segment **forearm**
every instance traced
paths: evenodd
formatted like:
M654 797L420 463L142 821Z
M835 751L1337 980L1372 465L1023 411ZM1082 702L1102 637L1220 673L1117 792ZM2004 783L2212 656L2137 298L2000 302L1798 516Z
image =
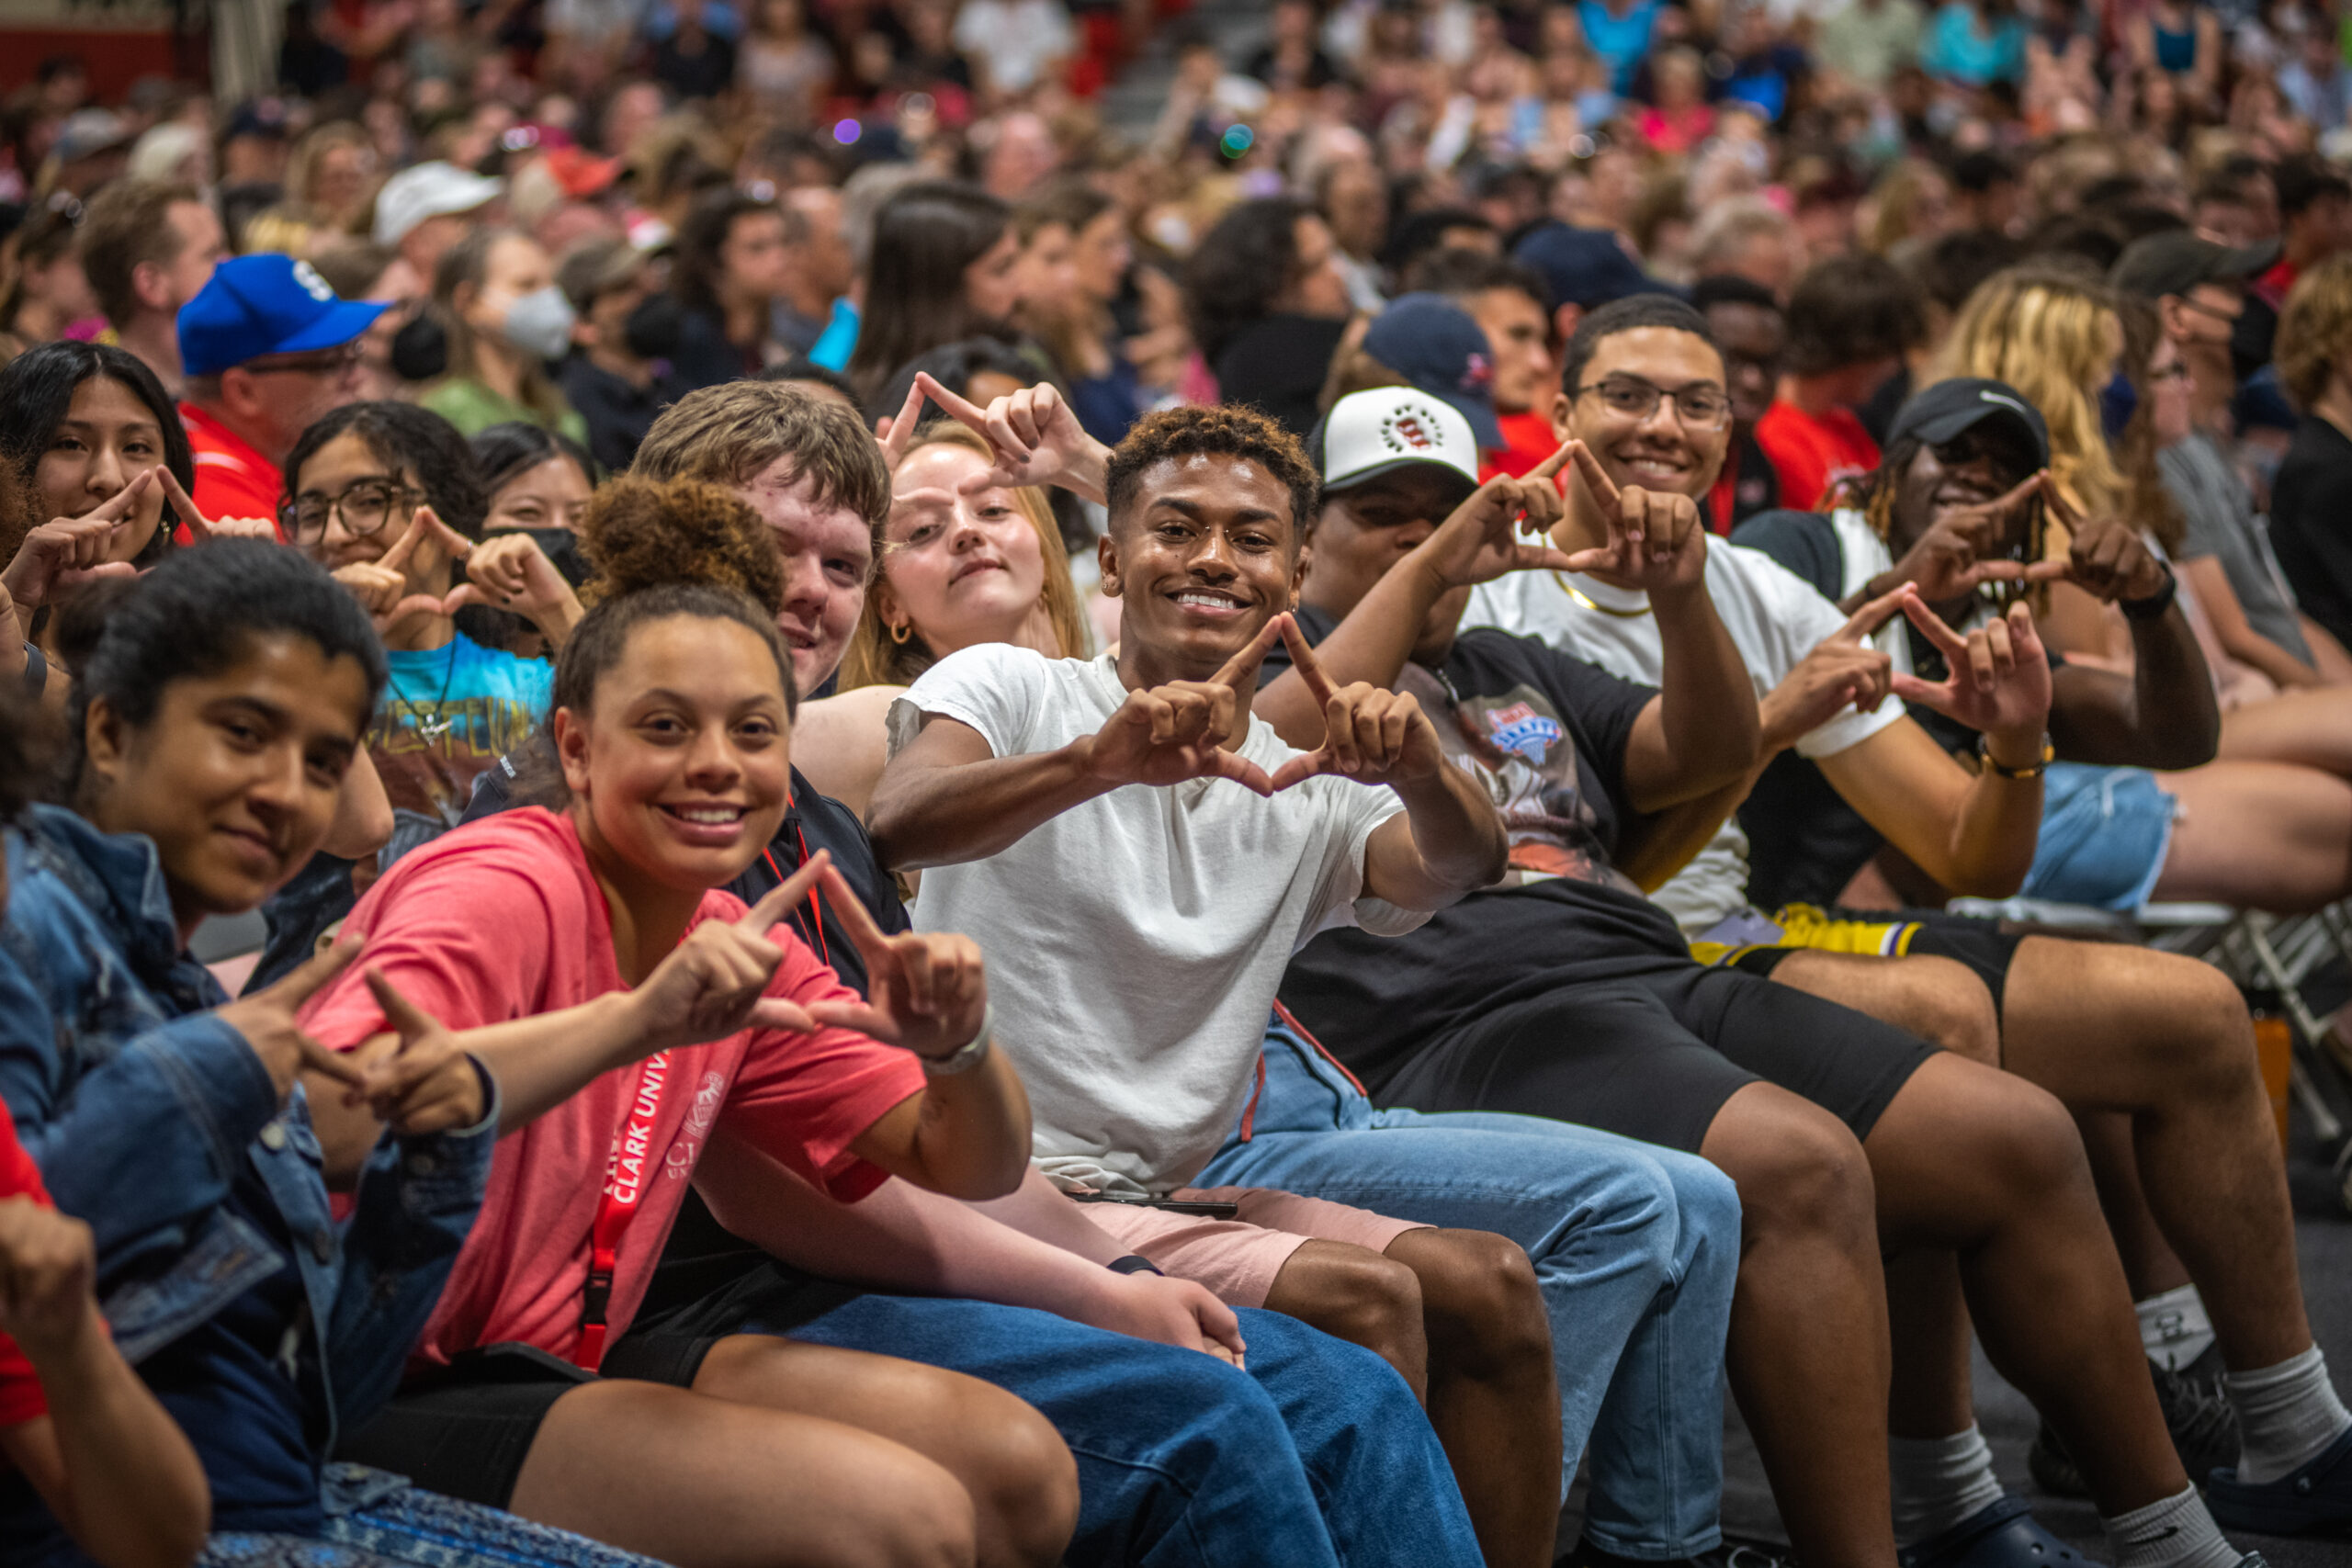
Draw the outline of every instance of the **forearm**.
M1645 893L1653 893L1670 880L1719 833L1724 824L1746 799L1762 768L1760 763L1725 785L1640 820L1623 839L1613 859L1617 869Z
M1028 1168L1032 1118L1024 1090L1004 1051L993 1047L979 1066L955 1076L931 1078L916 1104L914 1123L899 1174L930 1190L958 1199L975 1201L1000 1198L1017 1188Z
M1359 682L1392 689L1410 656L1423 624L1446 585L1424 558L1426 544L1385 573L1314 651L1330 682L1337 688ZM1251 711L1270 722L1286 743L1309 750L1323 744L1326 735L1325 715L1295 669L1285 670L1254 696Z
M868 827L876 857L888 869L911 870L982 859L1008 848L1046 821L1115 786L1093 777L1085 763L1091 737L1054 750L949 765L922 764L887 767L874 792Z
M1059 1226L1044 1223L1046 1195L1069 1205L1038 1177L985 1211L894 1179L852 1206L831 1201L778 1163L737 1139L722 1135L713 1139L696 1170L695 1183L722 1226L787 1263L820 1275L880 1289L909 1291L1029 1307L1082 1319L1094 1311L1106 1282L1116 1278L1093 1260L1002 1222L1008 1213L1058 1235Z
M2135 660L2132 681L2134 726L2146 750L2146 766L2172 769L2196 766L2211 760L2218 749L2221 719L2212 677L2186 617L2177 602L2158 618L2130 621Z
M466 1051L481 1062L499 1086L501 1135L513 1133L566 1100L603 1074L650 1055L646 1030L628 993L619 991L558 1011L461 1032L456 1036Z
M39 1353L25 1346L43 1385L62 1480L62 1495L51 1501L77 1544L104 1568L184 1568L201 1549L209 1523L209 1490L198 1461L184 1434L108 1340L93 1304L87 1324L68 1347Z
M1495 808L1466 771L1443 763L1430 778L1394 786L1406 806L1408 855L1380 853L1389 841L1379 836L1394 828L1393 820L1377 830L1367 856L1366 892L1406 908L1437 909L1499 879L1508 866L1509 840Z
M1760 720L1754 687L1741 655L1702 585L1665 599L1654 592L1652 602L1661 637L1660 722L1668 762L1660 777L1640 781L1634 801L1641 810L1657 810L1708 793L1741 777L1759 761Z
M1921 863L1922 868L1956 896L2005 898L2021 887L2036 853L2043 794L2040 779L2008 779L1987 769L1975 778L1952 821L1943 864ZM2017 758L2002 759L2014 766Z
M1059 1190L1039 1170L1030 1166L1019 1186L1009 1196L969 1205L976 1211L1033 1239L1048 1244L1096 1265L1105 1265L1129 1253L1126 1246L1093 1223L1083 1207Z
M2283 690L2323 684L2318 671L2243 621L2237 626L2225 629L2217 625L2216 631L2224 650L2234 659L2264 674Z

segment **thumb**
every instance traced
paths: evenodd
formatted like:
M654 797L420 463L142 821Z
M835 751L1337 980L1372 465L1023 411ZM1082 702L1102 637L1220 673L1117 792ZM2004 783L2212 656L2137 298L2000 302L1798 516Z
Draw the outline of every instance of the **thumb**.
M1279 793L1318 774L1330 771L1331 757L1328 747L1292 757L1278 767L1268 782L1271 792Z

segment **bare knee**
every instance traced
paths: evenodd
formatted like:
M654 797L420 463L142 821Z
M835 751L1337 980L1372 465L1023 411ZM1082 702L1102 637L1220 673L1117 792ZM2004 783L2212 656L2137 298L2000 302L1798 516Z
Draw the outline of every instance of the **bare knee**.
M1427 1359L1422 1295L1414 1270L1368 1248L1340 1243L1310 1240L1298 1248L1278 1275L1266 1304L1336 1337L1374 1350L1394 1364L1418 1391L1425 1387Z
M1498 1234L1477 1231L1430 1229L1407 1233L1389 1247L1388 1258L1409 1266L1418 1280L1432 1362L1473 1377L1494 1377L1547 1365L1552 1350L1548 1318L1533 1267L1523 1247Z
M979 1534L983 1540L1002 1542L1014 1562L1041 1568L1058 1563L1076 1527L1080 1504L1077 1467L1068 1448L1048 1419L1022 1400L984 1383L962 1401L956 1429L969 1435L970 1451L967 1472L971 1507L980 1516Z
M1827 1112L1786 1092L1753 1084L1728 1100L1707 1133L1701 1153L1735 1179L1741 1201L1745 1240L1749 1245L1804 1235L1829 1235L1848 1245L1875 1247L1875 1196L1867 1156L1849 1128Z
M980 1560L980 1534L974 1498L948 1472L909 1454L918 1463L902 1467L903 1473L889 1476L877 1494L888 1506L863 1509L861 1517L842 1532L839 1546L846 1555L827 1557L850 1568L975 1568Z
M1924 956L1903 961L1918 980L1912 1001L1912 1017L1903 1021L1912 1032L1945 1050L1988 1066L2001 1065L1999 1022L1991 992L1975 973L1962 964L1942 957Z
M2002 1074L1984 1086L1972 1118L1978 1131L1984 1176L2007 1190L2015 1203L2035 1202L2070 1187L2089 1185L2088 1165L2079 1129L2070 1112L2054 1096L2019 1078Z
M2204 1097L2259 1092L2260 1076L2250 1015L2237 985L2210 964L2164 954L2169 961L2153 973L2161 987L2162 1002L2153 1010L2159 1026L2140 1032L2143 1049L2154 1053L2154 1066L2166 1080L2157 1088Z

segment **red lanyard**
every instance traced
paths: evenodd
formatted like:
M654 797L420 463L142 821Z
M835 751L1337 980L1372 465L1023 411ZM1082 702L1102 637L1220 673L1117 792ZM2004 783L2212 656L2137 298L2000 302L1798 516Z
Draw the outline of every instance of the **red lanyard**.
M608 1158L607 1171L592 1232L592 1256L583 1298L580 1335L573 1359L591 1371L599 1366L607 1334L607 1312L616 1268L618 1245L638 1212L646 1183L655 1173L653 1142L671 1064L667 1051L651 1055L642 1062Z
M816 888L812 886L808 894L809 916L802 917L797 909L793 918L803 925L804 930L812 934L821 961L830 968L830 957L821 923L821 903ZM780 885L786 878L770 848L762 851L768 867ZM804 834L796 821L795 830L800 852L800 863L806 865L809 854Z

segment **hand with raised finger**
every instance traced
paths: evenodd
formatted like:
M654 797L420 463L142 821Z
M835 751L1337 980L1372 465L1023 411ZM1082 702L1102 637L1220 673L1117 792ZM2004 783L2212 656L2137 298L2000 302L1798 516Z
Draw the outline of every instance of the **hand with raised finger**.
M2052 691L2051 670L2029 607L2021 602L1962 637L1913 592L1905 594L1903 613L1945 660L1950 673L1939 682L1899 673L1893 678L1894 693L1907 702L1917 702L1972 728L1995 737L2039 736L2046 728Z
M726 1037L751 1027L804 1033L816 1027L806 1012L790 1002L763 995L783 958L783 949L769 934L820 880L831 856L822 849L734 921L702 921L628 996L640 1055Z
M222 1006L214 1016L240 1032L269 1076L282 1101L301 1072L310 1071L354 1089L365 1083L364 1071L345 1054L323 1047L300 1026L297 1016L309 999L344 970L361 950L359 942L345 940L314 955L266 989Z
M1285 613L1273 617L1207 682L1178 682L1131 694L1085 746L1085 765L1090 775L1108 784L1169 785L1204 777L1229 778L1262 795L1272 793L1265 772L1223 745L1238 730L1241 684L1253 682L1267 652L1291 621Z
M98 1320L94 1293L96 1267L93 1237L89 1225L24 1193L0 1200L0 1333L16 1341L36 1363L64 1355Z
M2022 580L2026 575L2025 564L2004 557L2012 540L2022 536L2018 521L2035 495L2044 490L2047 474L2038 471L1991 502L1950 508L1920 537L1888 576L1917 584L1922 598L1931 604L1948 604L1970 594L1985 581Z
M891 936L882 931L837 868L827 867L824 894L866 964L869 983L867 998L814 1002L807 1010L818 1024L854 1030L930 1060L942 1060L977 1039L987 1021L985 965L978 943L957 933L909 931Z
M880 416L876 423L876 434L882 447L887 468L894 473L909 449L922 422L921 416L926 399L926 390L919 375L895 416Z
M467 581L457 586L441 603L442 613L452 615L466 604L482 604L517 614L548 630L567 633L585 613L570 583L529 532L516 531L492 536L473 547L466 560Z
M85 582L105 577L135 575L137 569L117 556L126 553L118 547L142 522L141 503L154 488L153 469L139 473L123 490L93 510L75 517L53 519L28 532L15 557L0 569L0 581L17 605L28 611L58 601Z
M2027 574L2031 581L2067 581L2106 604L2151 598L2163 589L2168 570L2149 547L2140 530L2117 517L2104 516L2072 522L2069 553L2064 560L2038 563Z
M1434 777L1445 763L1442 744L1432 723L1412 695L1357 682L1331 693L1324 703L1326 739L1323 747L1289 760L1275 770L1272 784L1278 791L1321 773L1334 773L1367 784L1408 785Z
M1555 477L1573 457L1566 443L1553 456L1522 477L1499 476L1481 485L1442 522L1419 548L1445 588L1475 586L1519 570L1573 570L1568 555L1552 547L1547 536L1566 512Z
M967 479L959 487L965 494L997 486L1059 485L1100 502L1109 449L1087 434L1057 390L1048 383L1025 388L995 400L985 410L953 392L925 373L919 373L916 385L949 415L989 440L996 459L991 471Z
M280 536L274 518L253 517L209 519L200 512L194 501L166 467L158 466L154 470L163 491L179 525L187 528L192 543L232 537L254 538L275 543Z
M330 574L378 624L380 632L383 620L407 594L406 575L374 562L352 562L334 570Z
M373 1059L365 1070L363 1086L349 1092L346 1099L365 1100L373 1114L401 1136L415 1136L477 1125L486 1113L482 1076L453 1033L396 989L380 970L370 967L363 976L397 1038L392 1050Z

